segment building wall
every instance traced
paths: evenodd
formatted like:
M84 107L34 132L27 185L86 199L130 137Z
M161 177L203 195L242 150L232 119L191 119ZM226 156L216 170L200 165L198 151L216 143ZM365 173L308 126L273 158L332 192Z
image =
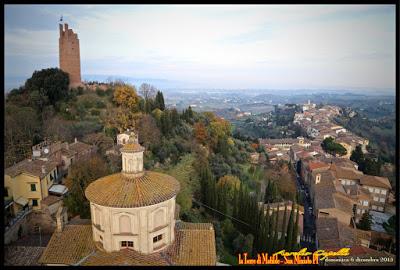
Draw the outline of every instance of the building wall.
M20 231L22 237L28 233L28 225L27 216L26 216L22 218L19 221L13 225L9 230L5 231L4 236L4 244L7 245L18 240L19 237L18 232Z
M107 207L91 203L90 207L94 241L102 243L104 249L109 252L121 250L121 241L133 241L133 249L142 253L147 254L161 250L170 244L174 241L174 234L175 220L174 216L175 210L175 197L158 204L143 207L131 208L121 208ZM161 234L163 235L160 241L153 243L153 238Z
M122 156L122 170L123 172L134 173L138 173L143 171L143 152L136 152L132 153L124 152Z
M22 197L28 200L31 207L32 205L32 199L38 199L38 206L32 208L36 210L40 209L41 205L41 200L48 196L48 188L52 185L54 180L50 180L50 174L55 175L55 170L52 170L47 176L41 180L37 176L33 176L25 173L20 174L13 178L7 175L5 177L4 186L7 187L9 195L7 198L9 199L12 197L14 201L20 197ZM36 184L36 191L31 191L31 184ZM14 211L18 213L18 207L16 203L14 205Z
M389 190L384 188L370 186L364 185L362 187L370 191L372 199L371 202L371 209L377 211L381 211L382 213L385 209L385 205L387 201L387 198L389 194ZM377 202L376 200L377 198Z
M60 30L59 45L59 59L60 69L69 74L70 83L70 87L75 87L81 84L81 78L80 55L79 40L76 33L73 33L72 29L68 29L68 24L65 24L64 27L60 24L59 26Z

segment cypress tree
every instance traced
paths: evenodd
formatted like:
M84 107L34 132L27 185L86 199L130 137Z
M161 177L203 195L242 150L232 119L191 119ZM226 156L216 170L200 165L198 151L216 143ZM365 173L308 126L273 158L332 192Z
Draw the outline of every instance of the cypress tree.
M269 215L270 210L270 206L268 203L267 207L267 211L265 217L265 245L269 246L268 245L268 243L270 239L269 233L270 235L270 213Z
M264 202L267 203L269 202L270 192L270 182L271 182L269 179L267 185L265 189Z
M243 220L243 205L244 207L243 200L243 189L242 184L240 184L239 191L238 209L238 214L237 218L240 220ZM241 222L240 224L239 222L239 228L243 227L242 226Z
M232 214L233 217L237 218L237 212L238 208L237 203L238 205L237 196L237 188L234 188L233 200L232 205L233 205Z
M285 243L285 250L290 251L292 242L293 235L294 219L294 206L292 202L292 208L290 213L288 225L287 230L287 235Z
M158 108L163 111L164 109L165 111L165 106L164 99L163 95L161 91L158 91L155 98L155 107Z
M280 237L278 246L279 246L278 250L280 250L284 248L286 239L285 232L286 234L286 229L287 211L287 204L285 203L284 213L282 226L281 229L281 237Z
M294 250L296 248L297 244L298 227L299 221L299 207L297 204L296 212L297 210L296 215L296 219L295 224L293 230L293 235L291 249Z
M188 108L188 115L190 119L192 119L194 115L193 112L193 111L190 105Z
M274 230L274 226L276 222L275 220L276 218L276 211L273 211L270 218L269 233L269 239L267 247L267 252L270 254L272 250L273 244L274 235L273 237Z
M274 230L273 240L271 252L274 252L278 250L277 245L278 247L278 233L279 227L278 229L279 223L279 208L278 206L278 211L276 213L276 217L275 221Z

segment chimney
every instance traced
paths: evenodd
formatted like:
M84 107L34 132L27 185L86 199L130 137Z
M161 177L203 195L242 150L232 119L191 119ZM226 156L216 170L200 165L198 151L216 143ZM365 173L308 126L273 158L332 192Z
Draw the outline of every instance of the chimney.
M62 24L59 24L59 28L60 36L61 37L63 33L63 28Z
M58 209L56 215L56 231L58 232L62 232L65 225L68 221L67 212L65 207L63 207L63 204L61 204Z
M68 30L68 24L66 23L64 24L65 30L66 33Z
M45 165L42 165L41 168L42 173L45 174L46 172L46 170Z

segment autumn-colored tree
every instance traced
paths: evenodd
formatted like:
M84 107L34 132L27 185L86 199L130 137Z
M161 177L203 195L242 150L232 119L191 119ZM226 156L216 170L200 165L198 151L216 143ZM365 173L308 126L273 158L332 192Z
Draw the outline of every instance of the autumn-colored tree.
M138 112L134 112L128 109L121 107L114 108L112 107L107 109L106 114L103 118L103 122L104 122L106 128L116 128L121 132L125 131L127 129L132 129L136 127L137 123L138 120L142 113Z
M207 137L207 131L204 124L202 122L198 122L194 124L194 131L195 137L198 143L205 144Z
M230 198L233 198L233 194L235 189L239 189L240 183L240 179L236 176L230 175L227 175L220 177L217 184L219 188L220 187L226 186L227 190L229 193Z
M218 143L222 138L226 138L231 135L231 127L230 122L218 117L213 117L213 119L211 122L208 126L208 130L210 146L214 149L217 147Z
M139 103L139 97L134 86L132 86L125 84L121 84L123 85L118 85L115 87L114 96L114 100L116 104L123 107L124 108L126 108L135 112L138 111Z
M254 150L257 150L258 148L258 144L256 143L252 143L251 146Z

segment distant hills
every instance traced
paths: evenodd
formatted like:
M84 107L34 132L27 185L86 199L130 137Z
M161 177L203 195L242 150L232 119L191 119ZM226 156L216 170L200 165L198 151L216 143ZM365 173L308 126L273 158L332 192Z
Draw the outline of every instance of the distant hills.
M288 96L299 95L322 94L344 95L348 96L365 95L378 96L376 95L391 96L395 96L395 89L335 89L249 89L221 89L215 88L215 89L198 86L193 86L193 83L189 82L156 78L138 78L130 76L100 75L102 74L88 75L82 75L83 80L88 81L109 82L107 81L120 80L132 84L138 87L143 83L148 83L166 92L174 92L193 93L197 92L218 93L235 93L243 95L243 94L256 96L257 95L271 95ZM16 88L24 84L26 79L31 76L6 76L4 86L5 92L9 92L11 89ZM186 87L190 84L192 87Z

